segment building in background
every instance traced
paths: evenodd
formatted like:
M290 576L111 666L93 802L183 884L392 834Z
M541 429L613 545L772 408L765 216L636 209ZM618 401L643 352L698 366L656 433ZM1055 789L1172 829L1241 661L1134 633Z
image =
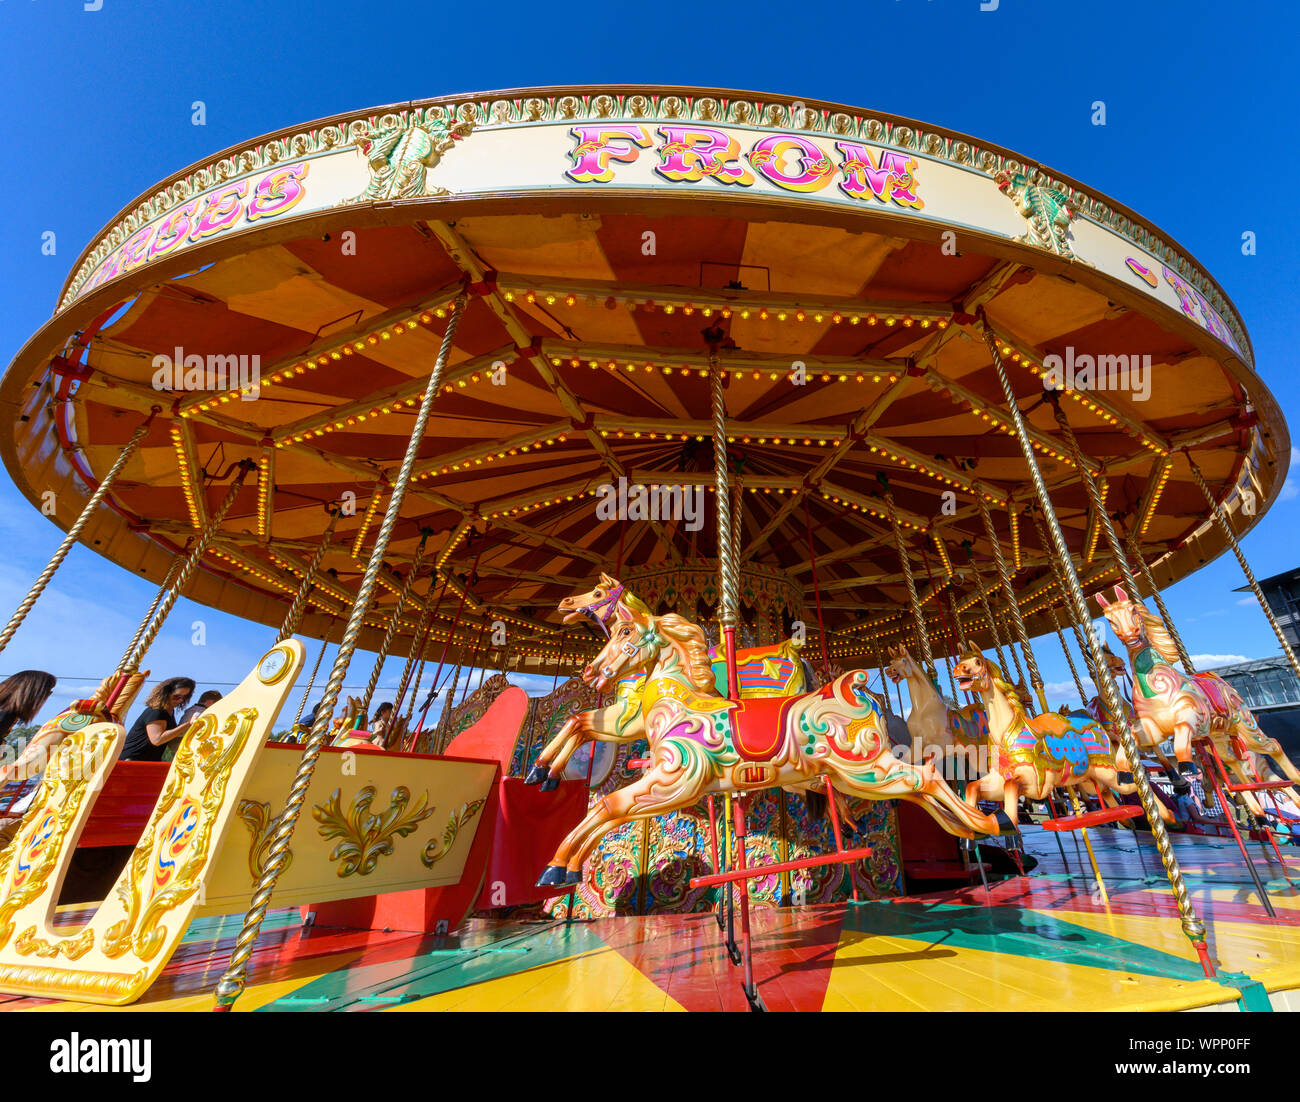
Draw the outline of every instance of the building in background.
M1271 610L1278 621L1288 644L1294 648L1300 646L1300 567L1260 581L1259 585ZM1237 592L1245 592L1249 590L1248 586L1238 587Z
M1254 714L1264 732L1279 741L1288 757L1295 761L1300 750L1300 682L1285 655L1280 654L1273 657L1217 668L1212 671L1234 686ZM1300 580L1300 570L1268 580L1275 583L1281 578L1287 579L1288 602L1295 599L1289 596L1292 579ZM1298 617L1285 627L1288 641L1292 641L1300 621ZM1274 600L1264 582L1271 607ZM1273 606L1280 620L1281 613ZM1295 607L1300 614L1300 602Z

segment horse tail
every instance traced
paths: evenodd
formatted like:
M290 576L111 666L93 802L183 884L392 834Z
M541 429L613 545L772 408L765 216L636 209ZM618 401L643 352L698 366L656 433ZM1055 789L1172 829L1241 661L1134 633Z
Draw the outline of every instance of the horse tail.
M828 806L827 795L819 791L805 790L803 794L805 809L810 817L817 821L826 818Z

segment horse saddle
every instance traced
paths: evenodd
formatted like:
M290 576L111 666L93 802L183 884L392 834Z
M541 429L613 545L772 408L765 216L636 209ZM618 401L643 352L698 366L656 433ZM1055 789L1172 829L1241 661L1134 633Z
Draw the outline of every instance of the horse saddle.
M738 755L746 761L761 762L770 760L784 741L786 713L799 697L761 697L742 700L727 712L730 719L733 745Z

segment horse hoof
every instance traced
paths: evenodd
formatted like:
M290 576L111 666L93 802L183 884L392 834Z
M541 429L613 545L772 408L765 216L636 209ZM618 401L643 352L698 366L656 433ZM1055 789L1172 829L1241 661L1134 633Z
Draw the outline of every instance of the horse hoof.
M536 785L542 783L549 775L548 769L545 765L538 763L533 766L529 771L524 780L525 785Z
M564 881L565 885L577 885L581 883L583 879L582 870L567 870Z
M1117 783L1122 784L1130 784L1134 783L1134 775L1130 772L1117 772Z
M994 814L994 818L997 823L999 835L1012 834L1016 833L1018 829L1017 825L1009 818L1003 809L998 809Z
M545 792L550 792L556 790L559 786L560 782L558 778L547 775L540 785L540 791Z
M536 887L552 887L565 885L567 873L565 866L553 865L546 868L536 883Z

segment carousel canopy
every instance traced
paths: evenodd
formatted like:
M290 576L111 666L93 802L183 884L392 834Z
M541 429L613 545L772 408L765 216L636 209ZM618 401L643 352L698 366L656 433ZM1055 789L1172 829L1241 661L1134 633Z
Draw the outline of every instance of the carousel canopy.
M1094 590L1117 576L1043 380L1050 380L1121 533L1135 539L1164 585L1223 551L1189 458L1244 532L1275 497L1284 479L1290 438L1235 310L1216 283L1169 237L1111 199L1015 153L925 123L831 104L718 90L598 87L525 90L421 101L332 118L259 138L178 173L125 208L78 259L52 319L20 351L0 385L0 400L15 429L0 444L11 477L36 505L51 488L65 528L151 407L161 409L82 541L154 581L222 502L233 463L256 463L187 592L195 599L268 624L278 623L319 543L331 503L343 509L303 631L323 635L354 594L456 295L469 296L403 507L364 646L376 643L424 536L429 548L393 650L403 653L425 603L438 602L433 639L505 619L513 657L543 660L562 649L557 600L591 586L599 570L642 576L656 603L704 620L716 610L710 350L726 380L727 439L743 563L742 614L756 636L772 636L818 597L834 654L850 659L907 637L907 592L884 494L888 487L932 630L981 632L975 580L998 584L978 497L983 494L1030 626L1060 594L1034 519L1035 499L984 334L999 344L1081 577Z

